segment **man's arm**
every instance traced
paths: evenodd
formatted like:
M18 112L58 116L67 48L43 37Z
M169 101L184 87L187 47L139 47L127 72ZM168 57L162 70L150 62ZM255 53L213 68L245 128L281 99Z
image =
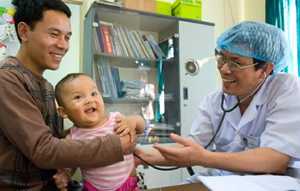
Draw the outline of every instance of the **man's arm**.
M0 76L0 88L1 96L0 103L1 107L0 114L0 127L3 134L9 141L13 145L38 167L47 169L71 167L93 167L109 165L119 161L123 160L123 153L129 153L133 144L129 140L129 136L120 137L116 135L111 135L91 140L73 140L59 139L53 136L49 128L45 123L42 115L35 101L29 93L20 79L23 77L11 72L1 71Z
M204 165L203 166L211 167L221 169L232 171L246 172L255 173L275 173L281 174L285 173L289 163L290 157L284 154L270 148L257 148L239 152L235 152L231 153L227 152L212 152L210 151L204 155L203 160L195 161L195 164L199 163Z
M189 166L198 165L211 168L223 169L225 170L242 172L257 173L284 173L287 169L290 157L286 155L274 150L270 148L260 148L250 149L246 151L230 153L228 152L212 152L205 149L200 145L195 142L189 138L184 138L174 134L172 134L171 137L178 145L171 147L156 145L154 146L160 153L164 158L164 163L168 163L165 161L181 166Z

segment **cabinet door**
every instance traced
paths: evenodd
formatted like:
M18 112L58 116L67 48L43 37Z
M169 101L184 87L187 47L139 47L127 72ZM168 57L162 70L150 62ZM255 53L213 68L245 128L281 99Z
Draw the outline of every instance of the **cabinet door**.
M166 54L170 48L169 39L172 39L174 35L178 33L178 20L173 18L124 9L95 3L88 12L85 22L84 63L83 70L95 79L103 96L107 111L119 111L125 115L134 114L142 114L149 124L149 135L140 138L140 142L147 144L157 142L169 143L170 140L168 136L170 132L180 133L179 100L179 90L178 85L179 73L177 56L169 56L166 59ZM160 48L158 42L165 45L165 54ZM176 84L168 85L168 81L176 81ZM108 47L112 47L112 51L108 51Z
M145 169L141 166L139 166L138 170L144 174L144 182L148 189L163 187L177 185L182 184L183 182L181 178L181 173L182 169L179 169L171 171L159 171L149 167Z
M187 72L185 63L191 60L198 60L210 57L214 55L214 26L210 25L206 25L199 23L179 21L179 48L180 78L180 93L181 127L181 134L185 136L189 134L192 122L196 112L197 112L197 106L200 102L202 97L215 90L218 88L217 82L217 70L215 62L212 61L208 62L199 68L199 72L192 75Z

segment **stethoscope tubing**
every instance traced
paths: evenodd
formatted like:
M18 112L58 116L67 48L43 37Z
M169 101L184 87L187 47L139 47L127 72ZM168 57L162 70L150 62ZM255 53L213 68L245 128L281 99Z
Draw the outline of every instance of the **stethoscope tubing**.
M221 119L219 123L216 131L213 136L210 140L204 147L206 149L213 143L220 130L222 125L225 118L226 113L228 113L232 111L238 107L241 103L256 93L259 89L264 83L266 79L266 74L265 77L257 86L253 91L242 99L240 100L237 96L237 103L233 106L230 108L225 108L224 105L225 97L225 93L222 93L221 102L221 108L223 112ZM175 170L180 168L179 166L171 167L165 167L165 168L155 165L150 164L139 156L135 154L134 155L144 163L147 165L148 165L157 170L164 171L168 171ZM194 175L195 174L191 166L187 166L189 167L186 167L190 175Z

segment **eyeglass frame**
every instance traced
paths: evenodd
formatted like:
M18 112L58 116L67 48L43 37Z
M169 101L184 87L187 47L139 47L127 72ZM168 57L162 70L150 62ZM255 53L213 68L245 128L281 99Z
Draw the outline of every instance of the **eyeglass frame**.
M218 68L221 68L226 62L228 65L228 67L230 71L243 70L259 64L258 62L252 64L242 65L240 63L233 61L230 59L225 57L220 51L216 50L215 51L215 56L217 63ZM219 59L223 58L222 59L222 60Z

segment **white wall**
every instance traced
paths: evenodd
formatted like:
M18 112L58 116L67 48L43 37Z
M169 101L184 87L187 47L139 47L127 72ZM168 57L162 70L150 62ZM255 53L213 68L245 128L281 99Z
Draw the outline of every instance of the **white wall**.
M245 2L245 11L244 15L246 20L250 20L259 21L265 22L265 0L244 0Z
M265 0L202 0L202 16L203 20L215 23L215 37L217 37L228 28L244 20L251 20L260 21L264 22L265 18Z

